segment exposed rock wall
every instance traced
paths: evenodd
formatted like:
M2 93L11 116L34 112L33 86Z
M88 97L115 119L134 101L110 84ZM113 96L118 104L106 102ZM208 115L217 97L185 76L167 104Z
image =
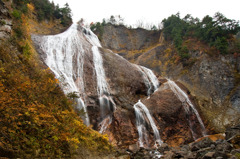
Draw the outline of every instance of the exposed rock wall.
M160 73L160 75L171 78L177 80L183 84L189 89L191 93L196 99L200 110L203 116L208 120L211 127L218 131L222 132L227 127L237 124L239 121L239 113L240 115L239 106L240 97L239 94L239 68L237 65L240 61L239 57L235 58L231 55L225 56L211 57L205 53L199 51L191 52L192 56L194 56L194 62L185 68L182 63L174 62L175 55L174 51L168 52L166 46L159 46L154 49L150 51L143 54L136 60L138 64L151 68ZM152 62L153 61L157 61L157 64Z
M102 55L106 78L110 88L110 93L116 105L116 109L113 114L112 123L106 130L104 133L108 134L112 143L117 146L124 148L137 147L138 138L139 138L136 126L136 118L133 106L140 98L148 108L154 119L164 142L170 145L175 146L193 141L193 140L186 116L181 103L172 92L169 88L162 84L159 90L153 94L149 99L147 93L148 89L144 82L142 74L136 66L132 64L122 57L109 50L99 47L100 53ZM88 114L90 118L90 122L94 129L99 131L102 120L103 120L100 114L100 109L97 91L97 80L93 62L93 53L91 48L92 46L85 36L87 32L78 27L78 36L80 36L82 46L84 50L84 62L83 69L84 73L83 77L78 78L84 78L85 98L85 103L87 107ZM39 46L42 36L32 36L32 38L40 55L44 61L46 55ZM149 139L150 147L154 146L154 135L148 122L147 127L147 131L149 131ZM77 58L74 56L72 61L73 71L76 66L76 62ZM167 82L163 78L161 83ZM76 81L79 79L73 79Z
M7 7L4 2L0 1L0 39L5 39L10 37L12 30L12 21L11 17L9 13L9 9Z
M186 86L195 98L199 110L203 117L208 120L211 127L218 131L223 132L225 128L239 123L240 111L240 77L239 73L240 69L240 56L226 55L225 56L221 55L213 56L207 53L206 49L204 47L190 50L189 53L191 57L191 61L187 65L179 61L177 53L172 45L164 41L162 35L158 34L149 34L153 31L149 31L148 38L153 39L161 39L160 41L154 40L144 47L153 46L141 51L141 47L122 47L124 42L130 46L134 44L133 41L141 41L141 35L139 38L140 31L136 30L133 30L121 27L122 28L111 26L104 28L102 42L104 47L117 50L120 55L134 63L145 66L152 69L161 76L171 78L180 82ZM120 35L112 38L108 35ZM111 38L111 42L109 42L109 38Z
M124 26L123 25L117 26L111 25L109 24L104 27L103 33L101 39L102 46L118 52L123 50L127 51L128 50L140 50L145 49L149 47L154 44L158 43L159 41L160 32L158 31L148 31L144 29L140 28L129 30Z

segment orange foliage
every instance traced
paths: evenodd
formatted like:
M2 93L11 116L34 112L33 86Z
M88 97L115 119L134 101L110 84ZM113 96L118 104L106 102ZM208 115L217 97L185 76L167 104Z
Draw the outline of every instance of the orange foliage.
M34 8L33 4L29 3L28 2L27 7L29 12L32 13L33 12L35 8Z
M107 138L84 125L82 120L73 109L70 101L64 95L52 73L48 69L44 70L32 59L27 59L14 48L10 47L8 42L0 44L0 124L1 130L0 137L0 141L4 146L5 148L18 150L18 154L21 158L25 158L25 152L31 152L40 151L40 157L49 156L55 158L59 158L59 156L69 155L80 146L81 147L85 147L89 150L96 151L109 151L111 148Z

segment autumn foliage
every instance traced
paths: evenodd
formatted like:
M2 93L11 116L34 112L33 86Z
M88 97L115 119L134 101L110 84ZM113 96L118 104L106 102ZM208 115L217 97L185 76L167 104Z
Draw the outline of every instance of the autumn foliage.
M28 19L31 16L23 13L19 19L15 19L13 37L0 42L0 128L0 157L29 158L43 157L58 158L64 157L69 158L78 151L103 152L108 152L112 150L112 146L109 144L107 136L104 136L84 125L79 113L75 112L72 106L72 101L65 96L54 76L49 69L45 67L41 64L37 54L34 49L31 42L29 28ZM33 11L34 7L28 3L28 8Z
M108 142L108 139L91 129L86 127L77 113L73 110L71 101L67 99L58 85L58 83L49 69L42 70L36 61L27 59L13 47L14 48L8 48L7 43L0 45L0 125L1 129L0 136L0 141L4 148L14 150L16 154L25 156L28 151L31 155L36 154L51 156L56 156L71 155L71 151L75 150L79 147L85 147L91 150L110 150L111 147Z

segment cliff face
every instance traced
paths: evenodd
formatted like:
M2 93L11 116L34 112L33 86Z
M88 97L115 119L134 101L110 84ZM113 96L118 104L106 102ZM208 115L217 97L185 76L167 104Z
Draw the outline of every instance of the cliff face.
M9 13L9 9L5 6L7 5L1 1L0 4L0 39L9 38L10 33L11 35L12 27L12 21L11 17Z
M152 69L161 76L170 78L180 82L186 86L194 97L200 111L203 117L208 120L211 128L217 131L223 132L225 128L236 124L239 122L240 98L239 94L240 86L239 78L240 64L240 58L239 54L235 55L212 55L211 50L206 46L193 39L188 40L185 44L189 46L189 53L191 57L188 62L181 62L173 46L168 42L164 41L160 33L152 34L152 30L147 34L149 39L155 39L143 47L144 51L141 47L136 47L130 44L134 41L141 41L142 39L140 35L142 31L128 29L123 27L120 28L112 26L106 26L104 30L102 37L111 37L111 35L119 35L112 38L110 43L109 38L102 38L101 41L104 47L114 49L123 57L133 62L147 67ZM127 42L128 47L123 46Z
M104 47L108 48L115 52L116 52L124 50L138 50L145 49L149 47L153 44L158 43L159 39L160 33L159 31L148 31L144 29L139 28L130 30L126 29L126 27L121 25L119 26L114 26L109 24L105 26L104 25L103 33L100 40L102 40L101 42L103 46Z
M61 81L60 77L72 80L64 80L66 86L76 85L77 89L73 90L79 92L79 96L84 102L90 121L90 125L96 130L108 134L111 143L121 148L128 148L133 149L139 146L139 134L137 126L136 112L134 106L140 99L154 119L150 121L147 120L147 115L143 115L141 121L145 121L146 131L144 133L148 139L146 145L152 148L155 144L155 135L153 131L151 122L155 121L158 132L164 142L172 146L176 146L193 141L194 137L198 137L202 136L197 120L189 124L188 119L189 118L182 103L172 91L165 78L160 78L161 84L160 88L154 92L153 87L153 82L147 83L148 77L143 72L141 67L131 63L122 57L107 49L102 48L94 34L86 28L78 27L74 24L66 32L53 36L42 36L36 35L32 37L36 47L46 65L54 72L57 78ZM96 52L95 47L99 51L99 55L102 59L95 60L96 56ZM99 66L102 60L102 67L100 71ZM79 85L79 81L83 81L83 85ZM102 93L100 89L107 87ZM193 131L191 124L196 126ZM67 89L62 87L63 90ZM197 117L193 115L195 119ZM105 87L105 82L107 83Z
M194 56L194 62L189 66L185 67L180 63L174 63L174 52L166 52L169 51L163 47L165 46L161 46L154 49L141 56L137 61L139 64L147 66L157 71L162 75L177 80L186 86L190 91L192 95L196 98L199 108L204 116L210 123L213 128L218 131L223 131L227 127L235 124L239 122L239 71L238 73L239 68L238 64L240 61L239 57L235 58L231 55L227 56L211 57L205 53L200 51L191 52L192 56ZM152 63L152 58L160 63L156 65Z
M97 34L100 39L102 46L111 50L116 53L119 53L119 55L125 56L129 57L126 59L131 62L140 55L140 53L144 52L148 49L154 46L159 43L159 39L161 32L159 31L148 31L144 29L140 28L134 29L128 29L124 26L120 25L121 26L115 26L108 24L104 26L102 32Z
M137 114L134 106L140 99L152 117L151 121L146 113L140 118L140 122L144 121L143 127L146 143L150 148L156 144L155 129L163 141L171 146L176 146L191 142L195 139L203 135L202 131L201 122L187 103L190 102L198 106L197 109L203 118L203 122L207 127L208 133L212 133L211 129L221 130L227 126L236 124L239 119L239 64L239 57L227 56L212 57L200 49L190 52L194 59L186 66L178 61L173 47L164 42L160 32L140 29L129 30L122 26L106 25L101 36L103 47L97 47L91 42L93 35L86 29L79 27L75 30L76 36L60 46L46 53L46 49L62 42L61 39L71 37L72 33L66 36L56 35L56 41L49 43L44 40L55 36L42 36L42 34L53 34L61 32L65 27L58 25L61 21L55 22L46 21L39 24L34 17L23 15L21 28L25 35L20 35L13 37L16 21L12 20L10 8L5 5L10 5L12 1L0 2L0 94L0 125L2 129L0 135L0 156L12 158L44 158L48 157L53 158L63 157L68 158L102 158L112 151L112 147L109 143L107 137L100 134L92 129L108 134L112 144L122 148L127 148L135 151L139 146L140 135L136 118ZM63 92L68 84L61 81L65 77L56 79L53 74L55 70L51 68L53 72L43 67L38 56L32 46L29 33L40 34L31 36L43 63L49 64L47 60L49 55L53 57L51 62L66 62L62 69L66 69L66 75L71 75L72 82L79 86L83 84L85 92L79 87L77 94L69 92L67 99ZM105 79L108 85L109 92L104 92L99 96L98 76L95 62L100 60L94 60L94 52L93 48L97 48L102 59L104 68L99 71L105 71ZM154 91L152 82L147 83L143 71L140 66L130 63L126 59L153 69L155 74L158 74L159 88ZM87 127L78 116L87 117L76 105L78 100L78 95L84 99L91 126ZM178 80L177 84L185 93L184 102L173 89L165 77L169 77ZM108 106L105 114L110 115L104 118L101 113L101 102ZM63 59L58 59L58 55L64 53ZM156 129L151 125L156 122ZM72 39L74 45L69 44ZM113 158L112 154L106 158ZM112 48L113 52L106 48ZM83 57L78 53L84 53ZM71 106L75 106L75 112ZM82 65L83 70L79 69Z

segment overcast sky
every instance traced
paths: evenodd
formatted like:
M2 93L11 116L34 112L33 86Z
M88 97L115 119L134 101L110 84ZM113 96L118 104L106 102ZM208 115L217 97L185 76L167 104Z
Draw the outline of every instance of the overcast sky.
M191 14L193 17L197 17L201 19L206 15L213 16L217 12L223 13L226 17L231 19L240 20L240 0L53 0L55 4L59 4L61 8L65 3L69 4L73 14L73 19L76 23L81 18L85 19L88 23L100 21L101 22L103 18L109 19L111 15L120 15L123 17L126 24L134 25L140 20L150 24L152 23L156 25L156 24L160 23L163 19L168 17L172 14L177 14L175 13L180 12L181 18L187 14Z

